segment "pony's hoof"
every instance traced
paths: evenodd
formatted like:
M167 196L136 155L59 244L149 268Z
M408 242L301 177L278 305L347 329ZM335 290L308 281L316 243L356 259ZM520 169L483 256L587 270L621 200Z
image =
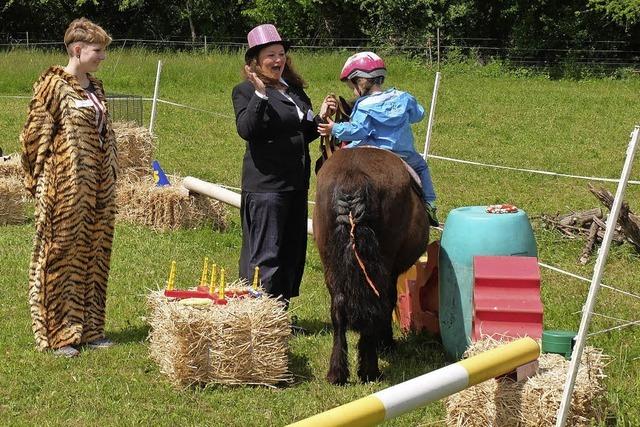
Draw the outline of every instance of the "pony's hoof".
M335 385L345 385L347 382L347 375L342 375L336 374L332 372L329 372L326 377L327 381L332 384Z
M383 377L382 373L378 370L371 373L360 373L359 371L358 375L360 379L363 383L376 382L380 381Z

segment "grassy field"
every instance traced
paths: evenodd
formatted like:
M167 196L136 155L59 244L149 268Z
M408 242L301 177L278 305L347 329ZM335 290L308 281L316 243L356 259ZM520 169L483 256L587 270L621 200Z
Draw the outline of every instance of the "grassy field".
M5 295L0 301L0 347L4 361L0 366L0 425L167 425L280 426L446 365L439 340L427 335L400 337L399 350L383 360L384 381L371 384L352 383L344 387L330 386L324 379L331 347L329 304L317 251L310 241L301 295L291 307L309 333L291 339L291 367L296 383L279 389L215 386L204 389L174 391L148 356L145 293L164 284L171 259L178 261L178 280L197 282L202 257L208 256L236 276L240 241L238 211L229 209L230 229L222 233L205 228L161 234L126 224L117 225L108 295L107 333L120 344L109 351L84 351L78 360L62 360L34 351L27 301L27 270L34 224L0 227L0 287ZM444 66L431 150L433 154L482 162L588 176L619 177L630 132L639 120L638 98L640 79L610 80L550 80L542 76L522 77L494 65L482 68L466 65ZM233 54L155 53L113 50L98 74L109 92L152 96L157 59L164 61L160 98L207 110L208 114L161 104L157 118L158 158L167 171L239 187L244 145L235 132L230 92L240 78L241 55ZM432 159L430 165L439 199L441 221L448 211L459 206L510 202L526 210L530 216L596 207L598 202L587 190L586 181L473 166ZM607 425L640 425L640 333L637 327L592 336L587 343L601 348L613 358L607 369L607 397L610 415ZM543 269L543 296L546 329L577 329L589 284ZM50 52L0 52L0 95L29 95L33 81L45 67L65 61L64 57ZM294 63L309 83L308 94L317 105L327 92L350 94L336 79L347 52L328 54L294 53ZM590 278L594 260L584 267L576 264L583 244L546 230L533 221L541 261ZM413 93L428 109L435 72L416 62L390 57L388 84ZM640 256L626 245L612 247L603 282L640 295ZM0 97L0 145L7 153L18 150L17 136L26 117L27 99ZM603 288L595 312L629 320L638 319L640 301ZM436 402L385 424L391 426L442 425L445 413L442 403ZM630 186L626 195L632 210L640 211L638 186ZM591 330L596 332L618 323L595 315ZM414 127L418 149L422 151L426 130L426 120ZM355 351L349 352L350 361L355 364ZM640 179L640 171L633 172L632 179ZM316 186L312 177L311 197Z

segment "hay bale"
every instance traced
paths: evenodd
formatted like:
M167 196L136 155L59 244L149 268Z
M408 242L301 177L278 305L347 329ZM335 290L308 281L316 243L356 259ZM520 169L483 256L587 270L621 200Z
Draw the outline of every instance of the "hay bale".
M14 176L8 177L0 177L0 226L5 225L22 224L26 221L27 217L25 209L26 207L26 192L23 187L22 180Z
M113 124L113 128L116 138L118 157L118 161L121 177L126 177L130 175L141 177L150 173L151 169L152 158L155 150L155 139L151 134L147 128L141 127L134 122L117 122Z
M447 416L446 421L447 426L485 427L554 426L570 362L562 356L554 354L541 354L539 360L539 372L527 380L519 383L507 378L492 379L451 396L446 399ZM603 381L606 376L603 371L607 357L599 350L592 347L585 347L575 385L571 409L567 421L567 426L591 426L591 420L602 421L605 415L604 385ZM488 337L474 343L465 353L466 358L497 347L503 343Z
M288 342L290 335L290 323L283 302L270 297L252 298L230 298L227 305L194 306L181 304L177 301L164 297L163 291L151 292L147 299L152 313L148 320L151 326L149 338L151 358L159 364L161 372L167 375L173 384L180 387L213 383L230 384L248 384L274 386L279 383L292 381L292 376L288 369Z
M213 227L219 230L225 230L228 225L226 217L226 210L223 203L198 194L190 194L181 184L182 180L177 177L172 177L172 186L157 187L150 176L140 179L119 179L116 195L116 203L118 207L118 219L132 223L146 226L158 231L164 231L185 228L194 228L209 222L213 222Z
M0 156L0 178L16 178L21 180L23 176L23 171L22 169L20 156L18 153L14 153L6 156Z

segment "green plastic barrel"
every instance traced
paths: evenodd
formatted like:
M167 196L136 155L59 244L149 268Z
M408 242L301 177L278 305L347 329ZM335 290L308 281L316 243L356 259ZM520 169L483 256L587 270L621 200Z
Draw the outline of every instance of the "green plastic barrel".
M566 359L570 359L573 351L574 340L577 334L576 332L559 330L549 330L543 331L541 351L544 353L562 354Z
M443 345L448 356L453 359L459 359L470 343L473 311L472 301L473 295L473 256L537 256L536 244L531 225L526 212L520 209L513 213L487 213L487 206L472 206L453 209L447 216L441 242L439 257L439 321Z

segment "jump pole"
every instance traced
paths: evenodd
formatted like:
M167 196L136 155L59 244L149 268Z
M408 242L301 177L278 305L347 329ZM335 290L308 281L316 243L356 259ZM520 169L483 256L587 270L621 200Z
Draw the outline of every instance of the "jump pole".
M358 427L373 426L435 401L492 378L509 373L518 367L533 361L539 357L540 351L538 343L531 338L525 337L450 365L380 391L368 396L294 423L289 427L336 427L340 426Z
M194 192L210 197L240 209L241 201L241 195L218 185L189 176L187 176L183 181L182 185L188 190ZM307 219L307 231L309 235L313 235L312 219Z

